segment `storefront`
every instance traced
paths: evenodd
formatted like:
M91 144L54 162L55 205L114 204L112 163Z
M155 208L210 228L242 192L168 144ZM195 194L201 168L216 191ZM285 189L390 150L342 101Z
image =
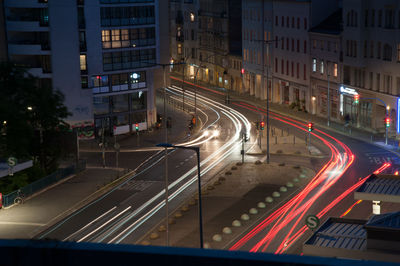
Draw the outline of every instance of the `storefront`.
M340 88L340 102L339 100L340 116L345 117L348 115L350 119L350 123L355 126L360 127L372 129L373 127L372 112L374 97L370 97L370 95L363 95L362 99L360 99L360 94L356 89L342 86ZM359 103L355 102L355 97L359 98L358 102Z

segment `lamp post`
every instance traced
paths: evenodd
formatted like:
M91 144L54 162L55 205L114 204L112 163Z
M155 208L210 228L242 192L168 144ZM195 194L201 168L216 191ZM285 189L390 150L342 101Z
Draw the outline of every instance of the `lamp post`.
M329 76L330 78L329 69L329 64L327 61L327 80L328 84L327 99L327 125L329 128L330 124L330 104L331 106L330 99L330 85Z
M201 184L200 163L200 148L198 147L192 147L186 146L174 145L167 143L162 143L155 145L158 147L164 147L166 151L169 148L186 149L195 151L197 156L198 182L198 188L199 202L198 206L199 220L199 230L200 248L204 248L203 241L203 236L202 207L201 188ZM166 200L168 201L168 197ZM166 170L167 172L167 167Z
M266 77L267 84L266 101L267 101L266 105L267 109L267 115L266 113L267 119L267 152L266 161L268 165L270 161L269 142L270 127L269 118L269 97L270 99L269 92L269 65L268 63L267 70L267 79ZM265 57L264 53L265 53L264 49L264 45L262 47L262 76L261 83L262 81L261 87L263 88L265 87L264 82L265 61ZM268 45L268 60L270 60L270 52L269 45L275 42L279 42L283 39L279 39L277 40L253 40L257 42L263 42L261 43ZM263 25L264 27L264 22Z
M167 64L162 64L156 63L155 65L161 66L163 68L164 98L163 111L164 117L163 122L164 126L165 140L166 144L168 141L167 118L166 105L166 92L167 88L166 83L166 67L168 66L170 67L176 65L181 65L186 63L171 63L171 62ZM167 170L168 162L168 154L167 147L165 147L165 153L164 157L165 167L165 192L166 214L166 246L169 246L169 225L168 221L169 217L168 198L169 197L168 192L168 168Z

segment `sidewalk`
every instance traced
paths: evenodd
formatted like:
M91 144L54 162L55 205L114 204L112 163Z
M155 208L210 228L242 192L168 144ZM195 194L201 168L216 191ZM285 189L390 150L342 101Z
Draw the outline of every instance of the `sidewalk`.
M23 204L0 210L0 238L32 238L50 226L113 188L117 184L122 182L133 175L132 171L127 174L127 167L118 169L111 167L102 168L100 162L90 166L84 171L78 174L68 177L25 200ZM168 106L167 115L172 118L172 128L168 130L170 142L182 141L186 136L187 121L190 119L190 115L181 111L173 110L173 108ZM140 147L153 147L163 139L165 131L161 129L145 133L141 131L140 140ZM138 148L136 134L118 136L117 140L120 144L122 149L134 148ZM94 141L82 142L80 143L82 149L92 149L100 151L98 144ZM141 153L137 153L137 159L129 161L129 169L134 169L145 159ZM92 154L81 152L81 158L85 159L85 156L97 156L97 154ZM157 99L158 108L162 110L162 101ZM109 150L115 151L112 148L114 143L113 138ZM112 162L108 164L115 166Z

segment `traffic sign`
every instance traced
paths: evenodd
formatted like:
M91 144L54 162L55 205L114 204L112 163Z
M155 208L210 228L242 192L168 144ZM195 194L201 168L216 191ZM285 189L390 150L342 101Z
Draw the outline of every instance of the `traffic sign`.
M17 160L16 158L11 156L11 158L10 156L7 160L8 165L11 167L13 167L17 165Z
M318 227L320 223L320 221L318 217L314 215L308 215L305 220L305 223L310 230L314 229Z

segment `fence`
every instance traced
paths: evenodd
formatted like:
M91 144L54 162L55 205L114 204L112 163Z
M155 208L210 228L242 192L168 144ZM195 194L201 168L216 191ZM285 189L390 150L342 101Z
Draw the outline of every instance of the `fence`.
M79 161L78 165L74 165L69 167L60 169L53 173L30 184L20 189L3 196L3 206L6 207L12 205L14 202L15 198L22 194L25 198L51 185L75 173L78 173L82 171L86 168L86 161Z

